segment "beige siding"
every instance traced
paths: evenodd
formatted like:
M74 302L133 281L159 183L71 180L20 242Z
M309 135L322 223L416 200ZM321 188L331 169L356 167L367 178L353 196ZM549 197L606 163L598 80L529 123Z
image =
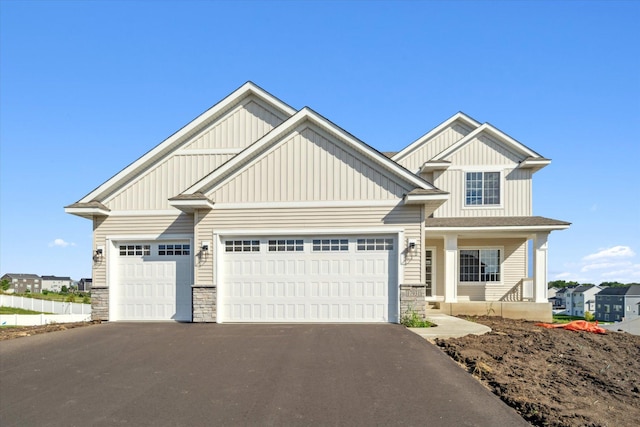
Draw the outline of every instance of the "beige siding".
M502 282L498 284L458 284L458 300L483 301L497 301L518 284L527 274L527 263L526 259L527 245L526 239L504 239L459 239L458 244L458 249L471 248L501 248L503 252L501 254L503 260L501 274ZM442 296L444 288L444 252L442 239L429 239L426 246L436 246L438 250L436 262L437 291L435 295ZM455 275L458 277L458 270Z
M117 191L103 203L112 210L160 210L171 209L168 203L169 198L176 196L227 161L241 150L259 139L284 120L254 98L249 98L201 132L194 136L168 158L163 159ZM214 153L202 150L216 150Z
M515 153L504 145L485 135L481 134L447 157L445 160L451 161L453 165L459 166L464 165L481 165L485 166L494 165L513 165L524 159L523 155Z
M456 122L455 124L439 133L430 140L425 142L419 147L402 159L397 162L414 173L418 171L423 164L470 133L470 129Z
M211 241L214 233L224 234L224 230L238 229L247 230L255 229L272 230L277 234L277 230L298 229L305 230L305 233L313 234L313 229L337 229L379 227L386 227L404 229L406 239L416 239L418 243L416 255L424 248L420 243L420 228L421 210L420 206L401 206L396 207L326 208L270 209L214 209L200 220L197 227L196 247L203 241ZM420 283L420 256L415 255L407 258L404 267L404 283ZM203 284L213 283L213 263L214 247L210 257L205 262L197 263L196 272L196 283ZM400 253L406 246L406 242L400 242Z
M163 234L166 235L171 234L192 235L193 231L193 217L190 215L183 214L176 216L115 216L99 219L94 219L94 246L106 246L106 238L110 236L132 236L151 235L155 236ZM94 286L106 286L106 265L110 262L114 262L116 254L111 253L107 253L104 261L98 264L94 263L92 275Z
M497 167L493 170L502 172L501 193L501 207L465 207L465 174L469 171L474 171L473 167L467 170L451 169L444 172L435 172L433 184L437 187L451 194L449 200L434 212L434 217L466 217L489 216L527 216L532 215L532 190L531 179L532 175L530 170ZM489 170L484 167L483 171Z
M377 200L392 200L400 198L411 189L406 183L399 183L395 177L390 177L391 173L386 174L378 168L373 167L360 156L342 144L336 144L313 126L289 134L282 143L208 195L216 203L253 202L283 202Z
M259 139L275 127L282 123L286 119L254 98L249 98L232 110L185 145L185 149L213 149L236 148L244 148Z
M148 173L136 180L105 204L112 210L157 210L172 209L168 203L168 199L177 195L230 159L234 154L197 154L192 155L174 155L152 169Z

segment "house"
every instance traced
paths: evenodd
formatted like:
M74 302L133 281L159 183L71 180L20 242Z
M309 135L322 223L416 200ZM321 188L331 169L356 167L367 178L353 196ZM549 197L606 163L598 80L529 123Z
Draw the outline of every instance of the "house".
M567 299L570 294L575 287L576 286L570 287L565 287L558 290L555 295L555 299L553 303L554 309L565 309L567 306Z
M566 293L566 314L572 316L584 317L586 312L590 312L591 314L595 314L596 305L595 300L595 295L602 291L602 287L590 284L577 286Z
M640 285L633 285L622 287L610 287L603 290L596 295L596 319L603 321L628 321L640 317Z
M70 277L61 277L50 275L42 275L42 289L47 289L45 290L56 292L60 292L64 285L68 290L73 286L74 282Z
M8 273L0 277L0 280L4 281L5 280L9 281L10 285L8 293L40 293L42 288L42 280L40 276L33 274L20 274Z
M502 316L551 320L551 306L547 299L547 256L549 233L568 228L570 223L533 215L532 175L551 162L488 123L482 124L460 112L389 158L308 107L296 110L249 81L65 210L93 222L92 314L96 320L169 320L203 322L398 322L410 309L422 314L429 308L450 313L486 313L488 309ZM528 241L532 241L533 271L528 271Z
M92 283L92 279L90 278L81 278L78 282L78 291L83 292L90 292L91 290Z

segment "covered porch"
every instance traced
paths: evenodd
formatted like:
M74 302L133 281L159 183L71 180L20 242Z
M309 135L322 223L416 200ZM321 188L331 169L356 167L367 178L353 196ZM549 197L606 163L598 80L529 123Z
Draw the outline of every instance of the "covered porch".
M561 221L540 217L482 217L478 218L426 218L425 223L424 250L424 276L426 308L438 310L447 314L485 315L546 320L551 316L551 309L547 297L548 236L552 231L566 229L571 224Z

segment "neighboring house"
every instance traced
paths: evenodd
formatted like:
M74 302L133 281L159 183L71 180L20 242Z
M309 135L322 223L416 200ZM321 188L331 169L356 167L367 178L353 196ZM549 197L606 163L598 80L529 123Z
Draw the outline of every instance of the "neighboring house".
M44 289L55 292L59 292L62 290L62 286L66 286L68 290L73 286L74 282L70 277L47 276L43 275L42 278L42 289Z
M29 292L36 293L40 293L42 288L42 280L40 276L33 274L21 274L7 273L0 278L0 280L7 280L11 283L8 292L9 293L24 293Z
M624 287L610 287L603 290L596 295L596 319L603 321L627 321L640 317L640 285L632 285Z
M553 303L553 307L559 309L565 309L567 306L567 297L572 291L575 287L566 287L558 290L555 295L555 299Z
M573 316L584 317L587 311L595 315L596 304L595 301L595 295L602 291L601 287L594 285L581 285L574 288L569 292L567 294L566 310L566 314Z
M427 305L451 313L486 313L488 307L504 316L551 320L551 305L547 300L547 253L549 232L568 228L570 223L533 215L532 175L551 162L486 122L482 124L460 112L389 158L307 107L297 111L250 81L74 204L65 207L66 212L93 220L93 317L104 320L160 320L236 322L398 322L408 308L423 312ZM528 241L533 243L533 272L528 272Z
M92 280L91 278L81 278L79 282L78 283L78 291L85 292L91 292Z

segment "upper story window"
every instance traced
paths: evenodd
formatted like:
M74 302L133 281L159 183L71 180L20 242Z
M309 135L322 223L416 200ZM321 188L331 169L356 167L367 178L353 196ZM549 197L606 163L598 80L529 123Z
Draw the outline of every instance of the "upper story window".
M467 172L465 178L465 206L495 206L500 205L500 172Z
M460 282L500 282L500 249L475 249L473 250L460 250L460 260L459 264L460 268Z

